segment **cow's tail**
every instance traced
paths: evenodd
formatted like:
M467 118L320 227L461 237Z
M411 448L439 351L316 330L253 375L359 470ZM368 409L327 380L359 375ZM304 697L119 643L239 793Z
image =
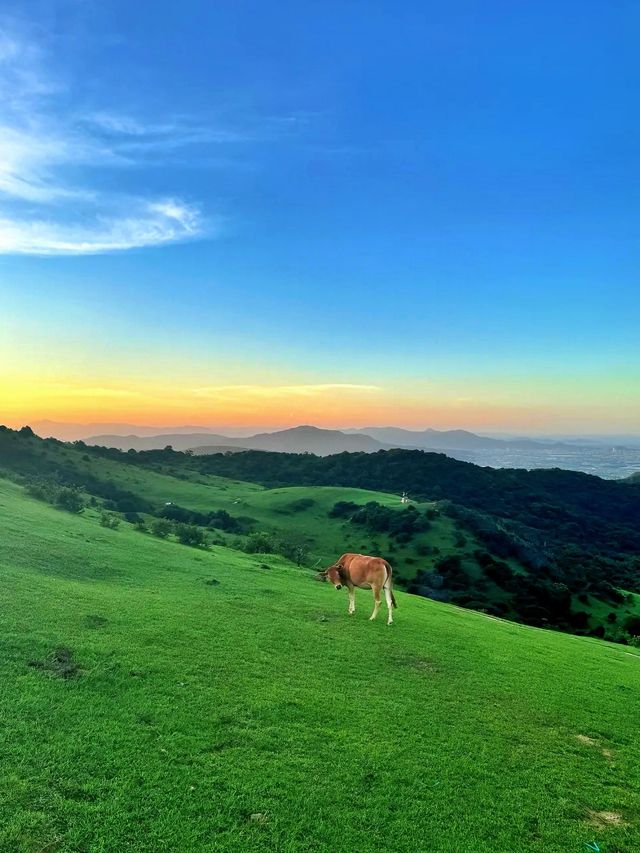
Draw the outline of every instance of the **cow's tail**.
M388 589L393 607L397 609L397 605L393 591L392 578L392 568L389 563L385 561L385 565L387 572L387 578L384 585L384 588Z

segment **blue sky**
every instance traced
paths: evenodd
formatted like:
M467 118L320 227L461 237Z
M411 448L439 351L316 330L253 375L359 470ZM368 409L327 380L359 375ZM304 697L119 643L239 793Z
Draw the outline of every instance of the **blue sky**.
M640 429L638 250L638 109L640 8L637 3L377 2L316 3L104 2L2 3L0 9L0 323L13 417L44 416L56 383L106 390L115 415L163 413L141 399L128 410L117 397L164 377L175 387L212 388L210 407L167 411L166 417L216 422L214 398L221 388L320 387L317 415L339 385L348 396L325 422L343 426L346 415L423 425L516 429ZM93 397L86 393L82 405L66 404L69 415L92 415ZM236 411L238 421L272 419L255 407ZM220 402L220 419L234 420L233 404ZM284 402L282 421L305 414ZM35 382L41 390L25 396L24 385Z

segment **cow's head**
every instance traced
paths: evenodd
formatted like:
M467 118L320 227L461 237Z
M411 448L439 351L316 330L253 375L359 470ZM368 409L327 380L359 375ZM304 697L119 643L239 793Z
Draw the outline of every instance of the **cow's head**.
M333 584L336 589L340 590L343 584L343 580L341 567L336 565L332 565L323 572L319 572L318 578L323 581L327 581Z

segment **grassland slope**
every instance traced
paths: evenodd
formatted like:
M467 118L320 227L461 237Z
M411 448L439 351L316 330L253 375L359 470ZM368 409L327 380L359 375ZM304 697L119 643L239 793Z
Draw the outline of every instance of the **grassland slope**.
M348 618L344 596L280 559L257 558L217 546L206 552L146 536L123 524L117 531L100 527L93 510L74 516L28 498L19 486L0 479L0 535L4 608L0 609L2 750L0 789L0 849L10 851L287 851L432 851L436 853L581 853L593 842L605 853L633 853L640 848L640 748L637 733L640 692L640 658L634 649L520 626L400 592L396 627L370 622L368 594L360 594L356 616Z
M383 533L373 534L365 528L349 524L348 520L330 517L330 511L336 502L344 501L362 505L374 500L384 507L398 510L402 508L399 494L344 487L286 487L269 489L260 484L201 473L188 468L162 464L150 466L132 464L130 454L116 454L114 458L102 456L94 452L85 453L83 447L0 431L0 470L21 476L53 476L64 482L81 484L92 495L92 483L107 484L138 498L157 513L167 503L202 512L224 510L236 517L253 519L253 529L271 531L304 543L311 564L329 565L343 552L350 550L384 554L393 561L397 578L411 581L418 569L431 565L435 558L459 554L472 574L479 571L472 554L481 545L472 535L466 534L463 545L456 521L437 511L428 532L416 535L407 542L395 542ZM229 544L237 543L238 536L217 534ZM415 502L415 506L422 512L434 504ZM181 454L172 454L180 459L186 458Z
M605 558L587 535L579 548L572 542L578 519L571 523L567 541L555 532L556 545L546 543L548 530L533 530L517 518L509 520L441 500L412 501L419 523L408 533L399 494L345 485L273 486L220 476L198 469L199 459L171 451L121 453L117 450L38 439L27 428L17 432L0 427L0 469L27 482L43 477L84 489L91 500L130 517L167 514L175 520L190 520L188 511L200 514L193 523L212 528L206 535L215 542L249 550L276 550L310 566L327 565L345 550L379 554L392 561L397 582L414 592L527 623L626 642L639 631L640 599L631 592L640 589L640 558L629 555L632 542L616 536L615 525L607 532L616 542L616 549ZM340 479L353 462L349 453L323 460L302 456L258 453L245 455L240 472L250 463L258 477L269 482L273 460L285 460L286 477L295 480L307 467L328 464L336 470L328 477ZM378 490L386 473L390 482L398 481L397 464L404 468L412 453L362 455L361 462L374 459ZM417 454L420 463L451 466L472 478L480 469L431 454ZM362 513L355 524L353 511L373 501L381 508L381 513ZM209 522L209 514L219 512L235 517L237 522L220 528L220 519ZM353 506L349 513L338 516L331 510L337 502ZM246 533L266 534L258 545L247 542ZM556 515L556 509L549 504L544 511L546 526ZM542 513L543 506L535 501L530 505ZM395 527L384 527L393 514ZM214 466L230 462L219 456ZM629 488L623 486L617 494L628 495ZM578 478L592 485L597 478ZM562 544L560 555L553 557L553 551ZM478 493L482 493L482 481L476 481Z

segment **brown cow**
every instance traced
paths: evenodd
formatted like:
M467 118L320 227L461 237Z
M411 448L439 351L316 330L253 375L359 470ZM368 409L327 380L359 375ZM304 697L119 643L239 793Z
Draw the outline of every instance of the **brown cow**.
M355 588L372 588L374 597L374 608L370 619L373 620L377 617L381 602L381 590L384 590L386 602L388 609L388 619L387 624L393 624L392 608L398 607L393 593L392 576L392 568L386 560L380 558L351 553L342 555L334 564L318 575L321 580L329 581L339 590L345 585L349 591L349 615L355 614Z

